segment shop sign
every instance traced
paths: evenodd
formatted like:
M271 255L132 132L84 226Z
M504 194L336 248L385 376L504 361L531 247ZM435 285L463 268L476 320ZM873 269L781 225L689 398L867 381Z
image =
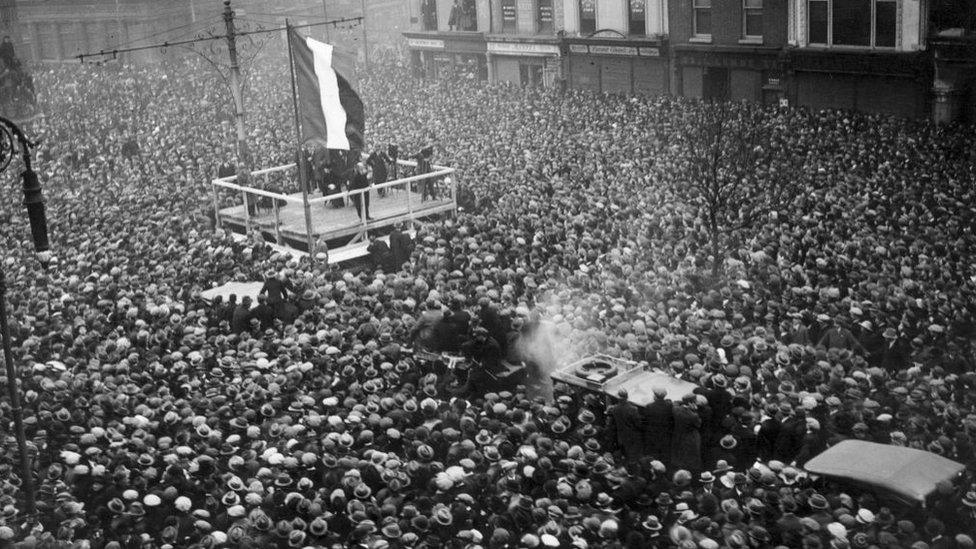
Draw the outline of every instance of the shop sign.
M645 0L630 0L630 14L633 19L639 21L643 21L645 17Z
M554 45L540 44L514 43L505 43L489 42L487 46L488 52L496 54L507 54L522 55L526 54L535 55L559 55L559 47Z
M588 52L587 46L583 44L570 44L569 46L570 52L575 53L582 53L584 54Z
M658 48L654 48L641 47L639 50L639 56L656 57L660 57L660 51Z
M581 19L596 19L596 0L581 0Z
M544 25L553 23L553 9L551 0L539 0L538 6L539 22Z
M591 54L611 55L638 56L638 49L635 47L617 46L595 45L591 45L589 48Z
M517 18L517 13L515 0L506 0L502 2L502 16L504 21L509 22L515 22Z
M407 38L407 47L425 49L444 49L445 43L443 40L431 39Z

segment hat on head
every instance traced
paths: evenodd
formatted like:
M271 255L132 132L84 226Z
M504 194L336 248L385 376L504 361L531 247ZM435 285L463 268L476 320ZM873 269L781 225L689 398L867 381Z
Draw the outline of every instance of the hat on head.
M808 502L809 506L814 509L819 510L826 510L829 505L827 499L823 495L815 493L809 497Z
M963 498L962 502L965 506L973 508L976 507L976 491L968 491Z
M647 530L655 532L660 531L663 527L658 518L653 515L649 515L642 523L642 527Z

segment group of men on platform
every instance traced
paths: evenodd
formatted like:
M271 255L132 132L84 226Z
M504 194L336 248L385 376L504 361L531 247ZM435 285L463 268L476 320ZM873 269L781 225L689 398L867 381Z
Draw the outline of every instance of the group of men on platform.
M359 191L399 178L399 150L396 144L390 144L384 149L373 150L364 160L360 151L336 151L319 147L312 150L305 150L306 181L310 192L317 187L324 197L342 192L344 185L347 191ZM428 145L412 156L417 162L416 175L430 172L434 146ZM350 195L360 219L371 220L370 211L370 192L363 192ZM436 198L436 192L431 185L422 184L423 199ZM329 201L332 207L337 208L345 206L345 201L341 196ZM382 188L377 191L380 196L385 196L386 189Z

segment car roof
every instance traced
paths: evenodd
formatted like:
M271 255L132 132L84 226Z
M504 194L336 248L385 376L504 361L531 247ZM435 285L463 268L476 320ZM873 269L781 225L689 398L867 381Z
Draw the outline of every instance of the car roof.
M964 465L931 452L905 447L849 439L832 446L806 463L803 468L814 474L849 480L888 490L911 500L924 502L927 496L934 492L940 481L953 479L965 469Z

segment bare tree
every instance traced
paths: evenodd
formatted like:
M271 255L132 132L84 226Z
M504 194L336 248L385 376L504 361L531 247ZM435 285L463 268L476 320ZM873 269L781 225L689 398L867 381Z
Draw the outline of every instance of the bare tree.
M672 191L679 200L694 206L708 233L712 259L712 274L716 277L729 250L769 217L771 213L787 207L802 189L806 151L791 150L789 136L785 134L787 125L778 123L776 113L759 106L745 104L710 103L697 105L685 111L682 126L694 130L671 137L672 149L678 157Z

